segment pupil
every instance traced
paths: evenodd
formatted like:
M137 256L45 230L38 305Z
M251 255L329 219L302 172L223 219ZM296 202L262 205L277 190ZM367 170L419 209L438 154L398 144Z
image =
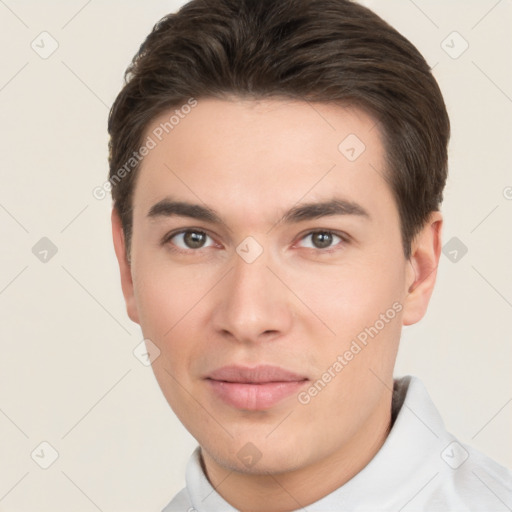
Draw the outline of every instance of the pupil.
M324 248L329 246L332 242L332 234L324 232L318 232L313 234L313 242L316 247L320 248Z
M204 243L204 239L205 235L204 233L196 232L187 232L184 236L185 243L191 248L200 248Z

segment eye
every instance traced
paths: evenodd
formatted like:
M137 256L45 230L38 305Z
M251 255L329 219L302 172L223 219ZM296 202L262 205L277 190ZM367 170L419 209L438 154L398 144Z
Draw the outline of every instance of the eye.
M303 245L303 247L315 249L327 249L334 246L333 244L337 245L341 242L346 242L346 240L340 236L330 231L319 230L309 233L300 240L302 241L310 239L310 243ZM339 242L335 244L336 240Z
M177 247L182 250L195 250L203 248L206 246L206 242L209 238L213 243L213 241L209 235L202 231L196 230L185 230L177 233L171 234L164 239L165 244L170 242Z

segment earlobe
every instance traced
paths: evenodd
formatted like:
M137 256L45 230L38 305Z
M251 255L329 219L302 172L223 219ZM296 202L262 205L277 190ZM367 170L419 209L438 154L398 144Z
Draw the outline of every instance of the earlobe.
M403 325L410 325L416 323L425 315L435 284L441 249L441 240L443 219L440 212L432 212L427 222L415 238L412 247L406 279L407 286L406 295L404 302Z
M133 282L130 263L128 262L126 249L125 238L121 220L118 212L114 206L111 214L113 242L116 255L119 265L122 289L125 300L128 315L131 320L137 323L139 323L138 313L135 299Z

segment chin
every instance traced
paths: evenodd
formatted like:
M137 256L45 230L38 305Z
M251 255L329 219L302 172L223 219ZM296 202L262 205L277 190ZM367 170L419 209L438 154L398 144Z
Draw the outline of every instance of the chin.
M252 441L247 438L238 441L234 450L232 446L226 447L224 451L218 444L212 443L212 445L205 444L201 444L202 448L220 465L231 471L242 473L255 475L276 474L293 471L300 468L306 463L305 459L306 455L296 447L301 445L294 443L292 438L290 446L283 446L282 443L273 443L266 439L263 435L260 440L253 438Z
M286 458L282 456L266 457L262 456L262 458L252 466L241 462L236 455L235 456L224 460L218 461L229 470L252 475L266 475L271 474L276 475L282 473L287 473L298 469L303 466L297 460L291 461L290 458Z

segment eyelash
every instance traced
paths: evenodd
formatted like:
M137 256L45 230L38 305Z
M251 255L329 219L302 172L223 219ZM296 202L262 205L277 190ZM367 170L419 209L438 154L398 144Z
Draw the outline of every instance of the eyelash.
M349 244L350 240L348 235L334 231L326 229L314 229L316 230L309 231L299 238L299 242L312 235L320 233L323 234L328 234L338 238L341 240L338 243L323 249L322 248L308 247L306 248L322 254L328 253L332 253L341 250L345 246Z
M306 249L313 250L318 253L332 253L340 249L337 245L346 245L350 243L350 239L348 235L327 229L316 229L307 232L299 238L299 242L303 240L307 237L318 233L329 234L339 238L342 240L335 245L326 249L307 247ZM189 249L184 249L177 247L173 244L168 243L176 236L188 233L200 233L205 235L212 239L214 239L207 232L201 229L197 229L189 228L167 234L162 240L162 245L169 245L169 248L174 252L185 254L195 253L199 252L203 249L207 249L209 247L202 247L197 249L187 248Z

